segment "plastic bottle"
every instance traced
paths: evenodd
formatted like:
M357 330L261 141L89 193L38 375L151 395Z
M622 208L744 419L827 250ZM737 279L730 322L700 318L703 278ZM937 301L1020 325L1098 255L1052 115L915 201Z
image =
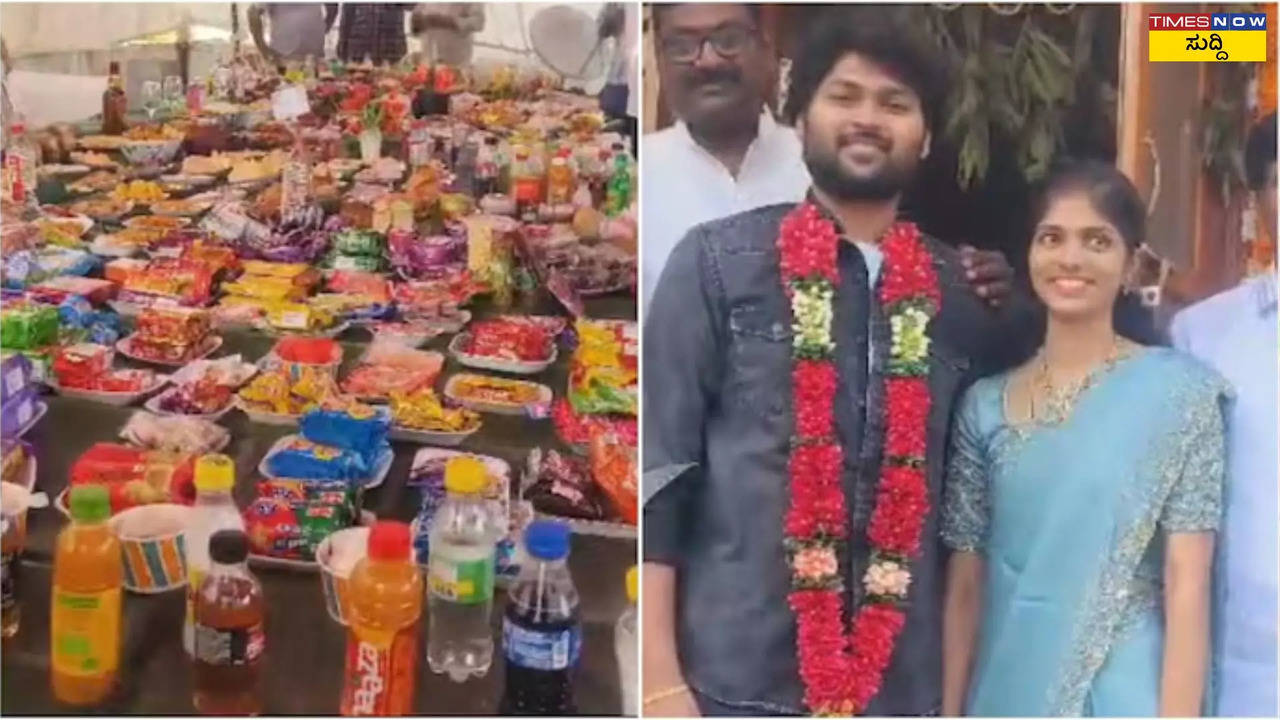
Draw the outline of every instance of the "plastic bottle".
M17 602L16 593L16 574L25 531L25 520L5 514L0 516L0 551L3 555L3 564L0 577L3 593L2 620L2 637L6 640L17 635L20 623L20 607Z
M640 680L637 670L637 655L638 651L637 624L638 569L633 565L626 574L626 591L630 605L619 618L615 627L615 647L619 671L622 694L622 715L634 717L638 715L637 690Z
M196 593L194 643L194 706L204 715L256 715L262 712L263 683L262 668L266 644L264 624L264 602L261 584L249 571L246 564L249 547L247 535L240 530L221 530L214 533L207 546L212 563Z
M6 148L4 173L5 179L5 196L19 204L35 203L39 163L41 155L40 149L34 138L27 134L25 122L19 120L11 125L8 148Z
M51 683L54 698L63 703L82 706L97 704L107 699L114 689L120 657L123 568L120 544L107 524L111 509L107 489L101 485L73 486L69 500L72 522L60 532L55 545L50 627Z
M506 670L506 681L500 713L504 715L576 715L573 691L573 678L580 655L582 638L578 594L568 570L566 561L569 551L569 531L566 525L548 521L535 521L525 531L525 544L529 559L510 591L503 624L503 642Z
M194 617L195 595L210 567L208 551L211 536L219 530L229 529L244 531L244 523L231 495L235 478L234 462L228 456L219 454L207 454L197 459L194 477L196 498L185 540L188 575L187 611L183 635L184 648L189 656L194 652Z
M102 110L103 118L101 130L104 135L118 135L123 133L126 128L127 99L118 61L110 61L109 66L109 72L108 85L102 96Z
M427 659L433 673L447 673L454 682L461 682L472 676L484 676L491 665L494 645L490 619L495 579L495 544L505 528L499 525L489 502L482 494L489 484L484 464L472 457L457 457L448 462L445 473L446 500L432 521L429 540L429 625Z
M419 628L422 609L423 583L419 569L411 558L411 539L409 525L400 522L380 521L371 528L367 556L356 565L349 580L350 613L341 712L347 716L401 716L413 713L417 669Z
M531 208L535 213L537 206L542 202L542 176L537 173L530 151L526 146L515 146L511 168L512 195L517 207L517 217L523 217Z
M547 173L547 202L552 205L557 205L571 203L575 190L575 180L573 170L569 163L569 149L565 148L559 152L552 160Z
M282 173L281 216L287 219L308 206L312 193L312 165L310 151L303 140L301 128L295 127L295 142Z
M612 217L622 214L630 205L633 185L631 177L630 157L616 144L613 165L613 171L607 186L605 207L607 215Z

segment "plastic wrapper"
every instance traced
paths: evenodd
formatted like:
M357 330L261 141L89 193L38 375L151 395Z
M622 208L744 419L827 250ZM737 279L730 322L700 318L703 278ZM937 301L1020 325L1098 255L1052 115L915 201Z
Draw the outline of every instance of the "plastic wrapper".
M38 284L50 278L62 275L83 276L88 275L101 264L96 256L86 252L63 248L47 248L40 250L21 250L7 255L4 259L3 269L4 287L14 289L21 289Z
M302 434L310 441L344 449L353 450L371 459L386 443L390 422L389 414L360 403L350 402L339 408L340 403L328 403L323 407L309 412L299 421Z
M464 348L467 353L485 357L528 362L544 361L551 357L554 336L545 325L534 321L530 318L503 317L472 324Z
M208 303L212 298L213 275L207 267L196 265L164 265L153 262L146 267L128 273L122 284L123 290L133 294L171 298L187 305L202 305Z
M362 297L373 303L386 304L391 301L391 284L379 274L370 272L339 270L329 274L326 280L326 286L330 292Z
M638 424L635 416L594 414L584 414L576 412L572 404L566 398L558 398L552 407L552 419L558 435L565 443L586 449L595 435L603 433L615 435L622 443L635 447L638 443Z
M168 412L189 415L210 414L218 412L227 407L231 400L233 389L226 385L219 383L216 377L206 375L196 380L178 385L174 391L165 394L159 400L160 408Z
M349 517L353 516L356 505L356 492L347 482L340 480L325 480L274 478L259 480L257 487L258 496L284 500L294 505L314 503L346 508Z
M229 431L219 425L200 418L163 417L144 411L138 411L131 416L120 432L121 437L131 443L140 447L176 453L199 454L214 452L223 447L229 438Z
M33 364L29 358L19 353L7 353L0 362L0 403L6 401L35 382Z
M197 352L211 331L212 315L206 310L182 307L162 306L152 306L142 311L138 317L134 334L129 339L131 353L165 362L179 362Z
M415 232L392 231L387 239L392 266L406 276L413 278L421 278L441 275L451 270L461 270L466 266L467 254L465 237L455 233L423 237L419 237Z
M444 406L434 391L424 388L411 393L392 392L391 397L391 410L394 423L398 426L416 430L439 432L467 432L477 429L481 423L480 414L465 408L449 408Z
M378 272L382 270L385 260L380 256L346 255L336 253L330 253L326 260L326 266L335 270L343 270L367 272Z
M578 413L618 413L632 415L637 414L638 394L638 332L636 324L627 322L579 320L576 325L578 342L570 364L569 398Z
M362 397L388 397L395 393L410 393L433 386L443 367L444 358L440 353L407 349L393 343L380 342L372 345L360 363L341 384L345 392Z
M193 480L195 456L157 451L110 443L97 443L81 455L71 467L69 485L73 487L84 484L101 484L108 487L113 514L137 505L159 503L191 504L195 497Z
M106 280L68 276L58 276L44 281L30 288L29 292L32 297L49 302L60 303L73 296L80 296L92 304L100 304L110 300L116 293L116 283Z
M593 520L602 520L608 517L607 506L592 478L589 464L583 459L562 454L554 450L547 451L544 455L536 448L531 454L530 466L534 473L533 480L522 494L540 512L565 517Z
M591 442L589 454L592 474L595 481L609 499L612 506L618 515L629 524L636 525L638 521L638 499L637 495L638 473L635 448L629 447L606 435L597 435Z
M286 559L313 561L316 548L327 536L352 524L349 514L340 507L322 503L293 504L286 500L272 497L258 497L243 513L251 548L255 554Z
M6 304L0 316L0 345L6 349L30 350L44 347L57 341L59 326L59 315L57 309L49 306L26 303Z
M252 410L277 414L297 415L318 407L321 402L337 397L339 391L334 377L324 365L293 365L269 369L261 373L239 391L239 398Z
M305 263L290 263L266 261L245 260L243 264L243 269L246 275L287 279L302 287L310 287L317 279L313 269Z
M307 296L307 287L296 284L290 278L245 274L238 281L224 284L223 289L228 294L252 299L277 301L282 300L299 301Z
M2 438L0 442L0 480L24 487L28 484L27 476L29 463L35 462L35 456L33 446L24 441L11 438Z
M373 463L380 448L376 448L368 454L315 442L304 437L298 437L289 441L280 449L272 454L266 461L266 468L274 477L331 480L354 482L367 480L373 472Z

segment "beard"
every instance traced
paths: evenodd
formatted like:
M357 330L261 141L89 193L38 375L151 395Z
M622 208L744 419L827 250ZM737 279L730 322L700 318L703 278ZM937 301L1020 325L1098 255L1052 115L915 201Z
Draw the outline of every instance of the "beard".
M912 156L902 159L889 154L882 165L870 174L854 174L841 165L838 149L832 152L817 148L813 140L806 140L803 150L803 158L815 186L831 197L845 201L864 200L889 200L901 194L911 182L918 164Z

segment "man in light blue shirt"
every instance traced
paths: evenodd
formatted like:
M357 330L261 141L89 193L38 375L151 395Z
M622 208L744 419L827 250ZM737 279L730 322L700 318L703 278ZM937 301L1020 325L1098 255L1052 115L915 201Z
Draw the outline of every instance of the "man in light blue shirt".
M1277 375L1280 364L1277 349L1277 285L1274 271L1245 281L1176 315L1171 330L1175 346L1212 365L1232 383L1237 394L1228 427L1227 499L1215 572L1214 655L1215 714L1223 716L1277 716L1277 487L1280 481L1277 463ZM1257 194L1259 211L1271 238L1277 238L1276 117L1273 113L1252 130L1245 153L1250 186Z

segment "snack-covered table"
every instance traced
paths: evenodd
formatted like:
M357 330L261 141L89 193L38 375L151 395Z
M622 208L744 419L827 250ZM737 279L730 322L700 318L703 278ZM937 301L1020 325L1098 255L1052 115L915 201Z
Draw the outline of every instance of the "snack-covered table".
M265 714L335 714L346 642L345 630L327 616L317 571L253 565L268 598ZM121 688L117 698L101 711L110 714L186 714L191 712L191 669L181 646L183 592L173 592L152 596L129 594L126 603ZM607 715L620 713L620 694L614 650L614 623L625 607L624 575L635 560L634 540L575 535L569 566L582 597L584 646L576 682L577 700L582 714ZM30 511L26 549L18 583L22 619L20 634L4 643L0 711L7 715L73 712L55 703L49 691L49 602L52 545L65 520L52 508ZM46 396L50 412L25 438L35 446L40 461L37 487L52 496L64 488L71 463L94 442L111 441L136 407L114 407L86 400ZM495 714L502 687L501 653L495 653L495 664L485 678L458 685L420 665L417 709L420 714ZM522 418L485 415L485 426L460 448L501 457L516 466L531 447L558 445L550 421L529 422ZM257 465L273 442L297 429L258 424L241 413L231 413L223 423L233 435L226 453L237 461L237 504L252 501ZM397 457L385 485L369 491L365 506L382 517L411 521L417 505L405 483L416 445L393 441ZM270 350L276 339L253 331L228 332L223 351L255 359ZM616 296L587 301L592 317L630 318L635 306L633 298ZM354 363L367 342L361 329L343 335L344 369ZM536 380L562 389L567 375L568 352ZM552 299L544 294L532 312L554 311ZM492 617L496 634L504 600L499 592ZM426 347L442 351L448 337L436 339ZM460 369L452 358L446 364L446 375Z
M225 453L237 468L233 496L246 528L250 567L264 585L266 642L263 713L329 715L338 712L348 645L340 607L320 565L329 536L375 519L412 523L412 551L423 566L429 526L444 494L443 468L451 451L479 455L489 483L481 493L507 531L496 540L493 665L482 679L459 684L431 672L425 660L428 607L424 597L416 698L419 715L495 714L503 694L503 585L521 562L520 533L535 517L559 520L574 530L568 565L581 597L582 649L574 677L577 711L602 716L622 710L613 626L627 605L625 574L635 562L637 366L633 161L615 136L605 133L593 101L499 80L467 88L450 68L399 70L339 66L305 78L223 67L165 123L130 123L124 134L98 134L97 122L42 132L39 181L9 172L2 190L0 417L6 493L19 483L48 497L51 507L27 511L16 582L20 629L4 641L1 711L18 715L86 711L58 704L50 688L50 610L54 547L72 486L105 485L113 522L138 508L187 519L195 496L194 469L202 453ZM180 715L192 713L192 662L182 648L186 564L147 566L126 548L123 639L114 696L89 712ZM288 84L305 90L310 112L272 121L272 93ZM183 530L140 538L179 548ZM6 516L6 563L14 535Z

